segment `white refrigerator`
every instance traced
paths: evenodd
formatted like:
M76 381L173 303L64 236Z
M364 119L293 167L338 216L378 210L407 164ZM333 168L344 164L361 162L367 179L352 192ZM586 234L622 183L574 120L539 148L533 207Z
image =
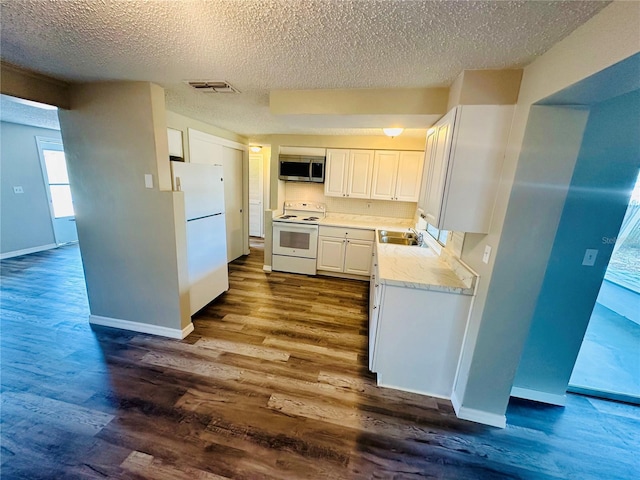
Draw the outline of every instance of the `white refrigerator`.
M190 309L191 316L229 288L228 276L223 173L223 165L188 163L172 161L173 189L184 192L185 198L187 247Z

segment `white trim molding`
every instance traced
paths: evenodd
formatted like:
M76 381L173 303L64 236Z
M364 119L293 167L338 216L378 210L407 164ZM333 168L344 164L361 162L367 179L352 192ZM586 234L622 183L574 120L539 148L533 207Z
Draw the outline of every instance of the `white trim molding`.
M457 417L461 419L500 428L506 428L506 416L495 414L480 410L470 408L462 406L454 390L452 394L451 399L452 404Z
M263 271L268 273L272 272L272 266L268 265L263 265Z
M566 394L559 395L525 388L517 387L513 386L511 392L511 396L514 397L558 406L565 406L566 402Z
M207 141L211 140L218 145L225 146L230 148L244 151L248 152L249 148L249 144L244 144L221 137L217 136L213 134L201 131L194 128L188 127L187 130L187 135L199 137Z
M495 414L480 410L464 407L461 406L456 414L458 418L471 421L478 423L500 428L506 428L506 416Z
M194 329L193 323L190 322L186 327L181 330L144 323L94 315L90 315L89 322L91 324L115 328L160 336L177 339L182 339L189 335Z
M54 243L48 244L30 248L7 252L0 254L0 260L6 259L38 252L53 249L58 247L58 245Z

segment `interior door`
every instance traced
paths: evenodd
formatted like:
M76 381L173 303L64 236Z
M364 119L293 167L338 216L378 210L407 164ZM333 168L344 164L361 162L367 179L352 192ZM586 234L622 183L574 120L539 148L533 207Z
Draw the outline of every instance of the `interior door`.
M61 245L78 241L74 208L63 146L60 140L37 137L36 140L45 182L47 194L49 200L52 222L56 244Z
M229 262L243 255L245 242L244 238L243 195L243 151L224 146L222 155L225 187L225 204L227 239L227 256Z
M249 236L264 237L264 229L263 222L264 218L263 199L263 156L260 154L253 154L249 156Z

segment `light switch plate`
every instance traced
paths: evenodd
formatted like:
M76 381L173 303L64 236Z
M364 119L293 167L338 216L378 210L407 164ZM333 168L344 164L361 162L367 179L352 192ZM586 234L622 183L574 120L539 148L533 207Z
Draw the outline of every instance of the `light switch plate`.
M488 264L492 248L491 246L487 245L486 244L482 260L485 264Z
M596 249L586 249L582 264L584 266L594 266L598 252L598 250Z
M149 189L152 189L153 187L153 178L152 174L145 174L145 187Z

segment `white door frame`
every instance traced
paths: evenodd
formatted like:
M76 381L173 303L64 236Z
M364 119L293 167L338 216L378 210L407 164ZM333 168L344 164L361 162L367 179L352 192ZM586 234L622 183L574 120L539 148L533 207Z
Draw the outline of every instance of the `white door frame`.
M258 179L258 192L256 192L259 197L259 205L261 206L259 218L259 222L260 226L258 234L259 237L264 238L265 234L264 230L264 157L262 153L251 153L249 156L249 171L251 168L251 161L257 161L259 166ZM251 214L251 199L250 197L249 213ZM249 196L251 196L251 185L249 191Z
M50 215L50 219L55 241L58 246L67 243L73 243L77 242L77 229L76 231L75 238L69 242L60 240L60 232L56 227L56 222L65 220L74 222L74 228L75 226L75 216L56 218L50 189L47 169L45 160L43 150L51 150L64 152L64 149L62 140L54 138L35 136L37 150L41 166L42 176L49 206Z

